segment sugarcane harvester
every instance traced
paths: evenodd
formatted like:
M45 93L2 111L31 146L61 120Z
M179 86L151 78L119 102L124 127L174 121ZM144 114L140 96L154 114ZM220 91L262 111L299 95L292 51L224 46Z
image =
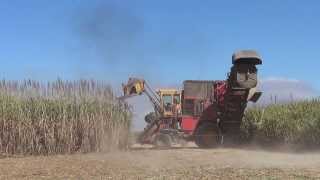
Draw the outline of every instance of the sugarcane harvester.
M233 54L232 59L232 67L227 79L222 81L212 80L207 81L197 80L188 80L184 81L182 90L170 89L161 89L156 92L152 90L146 81L142 79L130 78L127 84L123 85L124 96L120 99L125 99L137 95L145 94L153 104L154 108L154 112L147 114L145 118L147 125L141 134L138 139L139 143L144 144L152 144L169 147L173 144L183 141L194 141L200 148L212 148L228 142L236 141L240 133L240 127L248 101L257 102L263 92L257 91L258 73L256 66L262 64L262 59L255 51L249 50L243 50Z

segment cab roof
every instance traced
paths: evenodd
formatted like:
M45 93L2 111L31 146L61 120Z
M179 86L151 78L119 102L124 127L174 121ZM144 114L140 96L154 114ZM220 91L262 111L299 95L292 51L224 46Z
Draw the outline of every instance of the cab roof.
M179 94L181 92L179 90L175 89L167 89L163 88L165 89L159 89L157 90L158 94L160 91L163 95L163 93L175 94Z
M256 51L252 50L244 50L236 52L235 52L232 57L232 63L235 64L243 63L248 64L253 64L258 65L262 64L262 60L260 56Z

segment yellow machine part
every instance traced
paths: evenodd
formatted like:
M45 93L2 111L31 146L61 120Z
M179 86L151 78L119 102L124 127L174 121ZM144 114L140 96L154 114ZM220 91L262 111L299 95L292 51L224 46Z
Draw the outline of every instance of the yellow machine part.
M138 94L141 94L144 90L144 82L139 81L139 82L136 83L134 87L135 87L135 91L137 91L134 93Z
M131 77L126 85L123 85L123 88L124 96L139 95L141 95L145 90L145 81L143 80L132 78Z

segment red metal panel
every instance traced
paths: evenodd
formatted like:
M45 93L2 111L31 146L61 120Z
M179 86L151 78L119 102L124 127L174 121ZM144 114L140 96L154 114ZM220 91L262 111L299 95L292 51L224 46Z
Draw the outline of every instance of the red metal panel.
M228 88L226 83L224 82L217 84L216 85L215 91L216 99L217 100L219 105L222 106L224 105L225 97L226 91L227 93L227 88Z
M181 126L182 130L186 132L187 133L192 133L194 131L199 120L197 117L189 116L183 116L181 120Z

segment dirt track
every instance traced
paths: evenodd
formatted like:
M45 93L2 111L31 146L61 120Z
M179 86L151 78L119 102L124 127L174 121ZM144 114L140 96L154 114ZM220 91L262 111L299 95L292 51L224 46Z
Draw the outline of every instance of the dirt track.
M12 158L6 158L0 159L0 179L147 179L249 179L320 179L320 153L299 153L301 154L278 152L270 152L254 149L235 149L225 148L209 150L203 150L192 147L180 149L159 150L144 148L136 148L128 152L121 152L101 154L95 154L60 156L38 157Z

